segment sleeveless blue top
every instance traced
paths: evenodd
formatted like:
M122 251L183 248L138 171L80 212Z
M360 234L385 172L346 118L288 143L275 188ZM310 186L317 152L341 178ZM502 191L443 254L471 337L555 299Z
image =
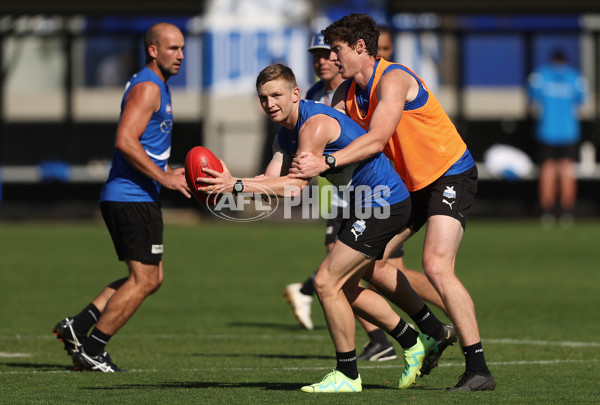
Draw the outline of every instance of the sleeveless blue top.
M381 152L364 161L354 164L328 170L320 175L339 188L350 187L349 202L353 205L360 205L364 207L380 207L386 204L391 205L402 201L409 197L409 192L399 175L395 172L386 156ZM299 115L295 128L290 131L282 127L278 134L278 141L281 148L292 156L296 155L299 131L306 120L315 115L322 114L329 116L337 120L341 129L341 133L338 139L326 145L324 153L329 154L342 149L355 139L366 132L348 116L324 104L308 100L300 100ZM367 186L362 189L358 186Z
M159 110L153 114L144 132L139 140L147 154L161 169L165 170L170 156L173 119L171 103L171 96L168 86L149 68L145 68L132 76L126 86L121 105L121 114L125 106L125 100L130 90L139 83L149 81L157 84L161 92L161 104ZM107 180L100 194L100 201L135 202L159 202L160 184L140 172L130 165L121 153L117 150L113 155L112 166Z

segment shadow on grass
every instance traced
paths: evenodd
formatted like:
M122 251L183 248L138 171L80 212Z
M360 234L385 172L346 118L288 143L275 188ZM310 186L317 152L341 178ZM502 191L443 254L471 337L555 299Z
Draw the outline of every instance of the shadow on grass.
M307 384L297 383L258 382L244 382L240 383L226 382L172 382L141 384L133 384L113 385L102 387L82 387L82 389L89 390L126 390L165 389L198 389L221 388L255 388L276 391L299 391L302 386ZM363 384L363 389L381 389L390 390L395 388L379 385Z
M195 357L214 357L218 358L223 357L228 357L232 358L241 357L246 358L251 357L267 359L296 359L307 360L311 359L324 360L335 360L335 356L329 355L304 355L282 354L251 354L243 353L245 354L230 353L226 354L222 353L214 353L210 354L206 353L193 353L188 356Z
M300 330L303 331L307 331L301 325L297 324L267 323L269 322L231 322L226 324L229 327L243 327L262 328L278 330L283 330L296 331ZM316 325L313 330L327 330L326 326Z
M65 370L70 371L74 371L73 365L67 366L63 365L51 364L27 363L0 363L0 366L12 367L16 368L35 369L39 371L63 371Z

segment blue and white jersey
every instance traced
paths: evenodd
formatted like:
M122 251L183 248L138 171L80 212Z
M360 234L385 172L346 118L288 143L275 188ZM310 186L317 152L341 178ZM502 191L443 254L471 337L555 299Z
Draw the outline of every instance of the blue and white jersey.
M127 84L121 105L121 114L125 106L125 100L130 90L139 83L149 81L157 84L161 92L161 104L159 110L153 114L144 132L140 138L140 142L149 157L164 171L170 156L173 119L171 97L168 86L151 70L146 67L144 69L133 75ZM114 154L111 169L107 180L100 194L100 201L137 202L159 202L159 196L160 184L140 172L130 165L121 153L117 150Z
M393 169L386 156L381 152L363 161L342 167L331 169L321 174L326 179L341 190L349 190L349 201L351 205L365 207L380 207L395 204L404 200L409 197L409 193L401 178ZM322 114L329 116L337 120L341 129L341 133L338 139L326 145L324 153L329 154L342 149L366 132L348 116L326 105L308 100L300 100L299 115L295 128L290 131L282 127L277 135L280 148L294 157L298 146L298 134L303 124L312 116ZM355 200L360 197L360 201Z
M573 68L567 65L551 64L543 67L529 76L529 95L532 101L540 107L540 116L537 123L536 136L541 143L556 146L571 144L578 142L580 137L580 126L577 111L577 107L584 102L587 91L587 85L585 79Z
M327 91L324 84L322 80L319 80L307 91L305 99L312 100L328 105L331 105L331 102L336 89L334 89Z

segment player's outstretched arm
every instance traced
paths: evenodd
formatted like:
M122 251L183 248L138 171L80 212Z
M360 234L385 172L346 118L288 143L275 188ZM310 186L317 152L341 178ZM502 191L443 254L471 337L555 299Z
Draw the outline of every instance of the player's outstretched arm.
M223 173L206 168L202 171L214 177L212 178L197 178L197 184L199 185L198 190L208 194L217 190L223 193L232 193L234 184L239 180L243 181L244 188L243 193L253 193L273 196L290 197L301 191L304 186L308 184L308 180L302 179L294 179L287 176L267 177L267 176L248 178L237 178L232 176L223 160L220 161L223 168ZM208 185L200 187L203 183Z

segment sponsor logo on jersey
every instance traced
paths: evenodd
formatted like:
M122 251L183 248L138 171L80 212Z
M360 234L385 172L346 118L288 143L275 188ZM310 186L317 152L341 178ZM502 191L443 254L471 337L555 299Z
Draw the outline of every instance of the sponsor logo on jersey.
M156 244L151 246L151 253L154 254L162 254L163 252L163 245L161 244Z
M166 107L166 111L168 114L172 114L172 108L170 104L171 103L167 103Z

